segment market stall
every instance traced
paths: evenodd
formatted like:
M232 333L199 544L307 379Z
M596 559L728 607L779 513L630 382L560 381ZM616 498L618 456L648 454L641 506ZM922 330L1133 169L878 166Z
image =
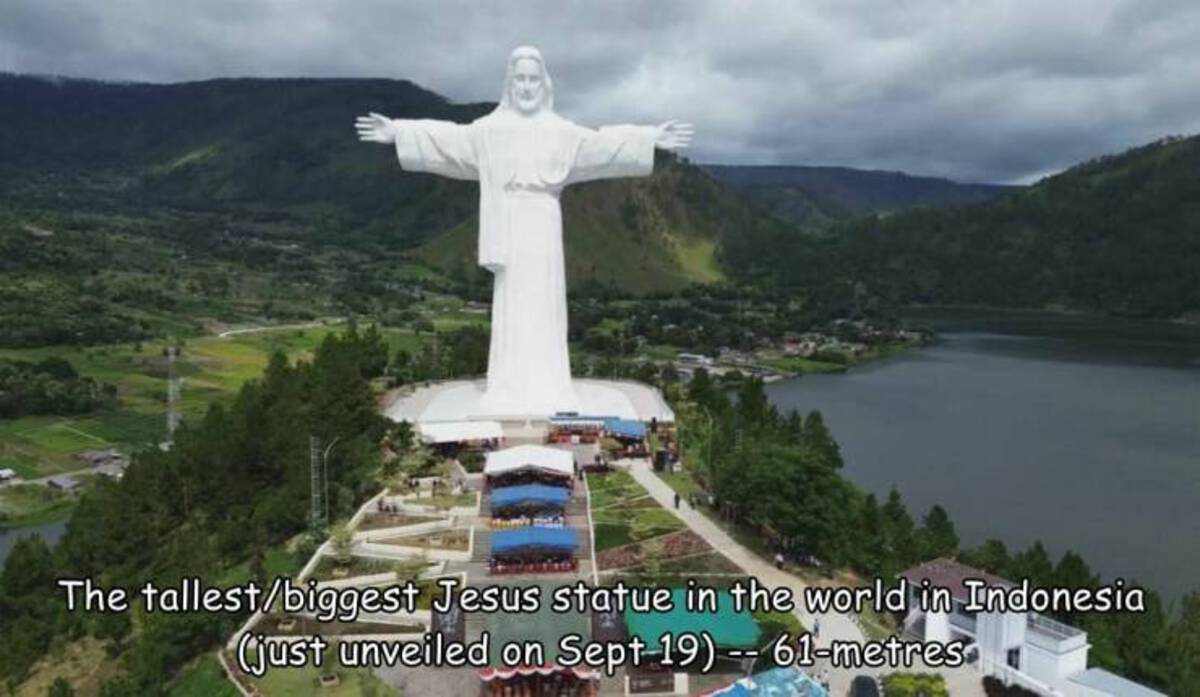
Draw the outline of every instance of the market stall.
M572 528L526 527L517 529L499 530L493 533L491 544L490 572L494 574L554 573L573 571L577 568L578 531Z
M575 463L573 454L567 450L533 445L523 445L487 453L484 469L485 480L488 486L493 488L525 484L540 484L562 487L571 487L575 473Z
M537 484L529 484L495 488L491 490L489 501L491 512L491 526L497 528L507 528L532 526L549 527L563 527L565 523L565 507L569 503L571 495L570 490L562 487Z

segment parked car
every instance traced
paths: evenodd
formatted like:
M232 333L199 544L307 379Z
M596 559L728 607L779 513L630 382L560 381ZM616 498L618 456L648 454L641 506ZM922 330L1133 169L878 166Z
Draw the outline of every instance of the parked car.
M880 697L880 690L877 682L874 677L867 675L859 675L853 679L849 693L850 697Z

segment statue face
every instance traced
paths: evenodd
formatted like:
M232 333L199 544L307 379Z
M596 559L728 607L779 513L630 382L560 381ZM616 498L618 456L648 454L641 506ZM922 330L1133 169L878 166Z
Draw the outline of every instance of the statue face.
M538 61L528 58L521 58L515 63L510 91L511 102L520 112L528 114L538 111L543 103L544 93L544 82L541 66Z

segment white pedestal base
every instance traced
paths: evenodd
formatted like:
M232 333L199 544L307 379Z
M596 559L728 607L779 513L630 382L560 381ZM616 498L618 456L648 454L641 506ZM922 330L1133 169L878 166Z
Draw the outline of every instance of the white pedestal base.
M468 381L448 381L417 388L412 394L399 398L385 409L385 415L394 421L408 421L412 423L479 420L514 421L543 421L554 414L521 414L497 413L486 408L481 400L484 394L485 381L481 379ZM647 422L653 419L663 422L674 422L674 414L657 389L636 382L575 379L573 383L580 402L579 414L589 416L610 416Z

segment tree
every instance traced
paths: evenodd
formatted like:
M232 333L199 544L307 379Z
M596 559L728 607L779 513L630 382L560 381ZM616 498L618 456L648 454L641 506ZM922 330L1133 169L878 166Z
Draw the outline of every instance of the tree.
M54 581L58 573L51 551L40 537L31 535L20 538L11 550L0 575L0 644L6 648L0 652L0 676L19 682L24 678L28 670L47 649L54 634L62 605L55 596L56 588Z
M1178 618L1171 627L1168 649L1170 658L1171 688L1170 693L1174 695L1200 695L1200 590L1189 594L1183 598Z
M775 412L766 395L763 380L755 378L745 382L738 391L737 408L738 415L743 427L757 428L774 421Z
M378 324L372 323L361 336L361 363L364 376L369 377L377 377L383 374L387 368L389 355L388 347L379 329Z
M888 542L882 513L874 493L869 493L864 497L859 509L858 561L856 566L866 574L884 578L890 578L900 571L895 562Z
M822 464L832 469L842 469L843 463L839 446L826 425L820 411L813 410L806 417L803 426L803 442L821 458Z
M352 560L352 533L348 526L344 525L339 525L334 530L330 538L331 549L334 558L337 563L342 566L348 566Z
M902 570L919 561L920 550L913 520L905 507L897 490L892 488L882 510L886 535L896 563Z
M433 321L426 317L419 317L411 322L411 326L415 334L419 335L423 333L430 334L434 333L436 330Z
M1054 582L1054 567L1044 546L1039 540L1026 550L1016 555L1012 560L1009 573L1015 580L1029 579L1034 586L1051 586Z
M992 539L977 548L963 552L961 556L963 562L998 575L1006 575L1011 564L1011 559L1004 543L1000 540Z
M1060 559L1053 572L1053 584L1058 587L1077 589L1094 587L1099 581L1098 577L1092 573L1091 569L1080 555L1068 549Z
M59 676L47 690L47 697L74 697L75 693L69 682Z
M959 540L953 523L944 509L938 505L933 505L924 518L921 539L922 555L925 559L953 556L958 548Z

